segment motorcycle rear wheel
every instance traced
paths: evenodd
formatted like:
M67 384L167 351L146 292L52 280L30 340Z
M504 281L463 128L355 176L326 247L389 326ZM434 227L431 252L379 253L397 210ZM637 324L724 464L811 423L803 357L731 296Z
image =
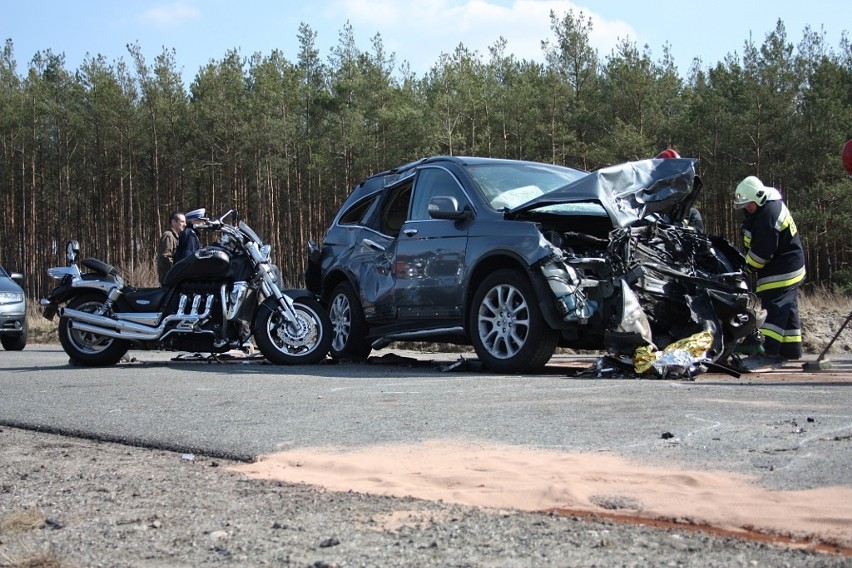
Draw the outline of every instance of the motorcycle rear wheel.
M74 329L73 324L67 317L62 317L59 323L58 334L61 345L73 363L82 366L108 366L118 363L129 349L130 345L127 341L98 335L88 332L84 332ZM96 312L102 305L107 297L97 294L82 294L68 302L67 307L71 309L92 313Z
M296 298L293 303L297 319L297 329L293 329L285 320L274 299L266 300L259 311L254 327L254 338L258 348L267 360L276 365L295 365L314 364L324 360L329 351L332 339L332 330L329 316L318 301L311 298Z

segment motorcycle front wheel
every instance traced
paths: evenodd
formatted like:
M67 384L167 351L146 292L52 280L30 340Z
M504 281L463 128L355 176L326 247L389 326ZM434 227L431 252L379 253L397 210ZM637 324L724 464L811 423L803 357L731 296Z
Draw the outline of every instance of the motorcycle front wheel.
M58 334L61 345L73 363L82 366L106 366L118 363L129 349L130 345L127 341L103 336L74 329L74 324L66 317L62 317L59 323ZM67 307L71 309L92 313L96 312L103 304L107 297L97 294L82 294L68 302Z
M295 299L293 303L296 316L296 323L288 323L276 302L273 298L265 300L258 313L254 328L254 338L258 348L267 360L277 365L315 364L324 359L329 351L332 339L332 329L329 317L318 301L307 297Z

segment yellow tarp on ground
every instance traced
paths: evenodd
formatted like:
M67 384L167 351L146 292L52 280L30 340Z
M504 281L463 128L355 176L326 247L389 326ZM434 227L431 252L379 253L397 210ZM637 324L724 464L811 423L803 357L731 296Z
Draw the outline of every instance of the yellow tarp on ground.
M634 369L639 373L644 373L653 368L653 363L665 355L679 351L685 351L696 361L704 359L708 350L712 347L713 341L713 337L711 333L706 330L686 338L677 341L670 344L661 351L657 351L651 346L644 346L637 349L634 354Z

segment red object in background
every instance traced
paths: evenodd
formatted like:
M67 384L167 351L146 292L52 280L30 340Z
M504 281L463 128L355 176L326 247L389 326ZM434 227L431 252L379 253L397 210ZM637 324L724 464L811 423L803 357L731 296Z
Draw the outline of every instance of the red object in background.
M852 138L846 142L842 152L842 160L844 167L849 175L852 176Z
M656 157L658 159L681 158L677 151L671 148L667 148L658 154Z

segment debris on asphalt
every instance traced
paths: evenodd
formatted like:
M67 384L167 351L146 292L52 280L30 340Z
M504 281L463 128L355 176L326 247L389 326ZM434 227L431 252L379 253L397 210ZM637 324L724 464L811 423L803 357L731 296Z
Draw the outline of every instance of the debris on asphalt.
M483 371L482 363L477 359L467 359L462 356L456 361L439 365L439 369L444 372L479 372Z
M382 356L372 356L368 358L368 363L383 365L395 365L416 366L421 362L414 358L401 356L395 353L388 353Z

